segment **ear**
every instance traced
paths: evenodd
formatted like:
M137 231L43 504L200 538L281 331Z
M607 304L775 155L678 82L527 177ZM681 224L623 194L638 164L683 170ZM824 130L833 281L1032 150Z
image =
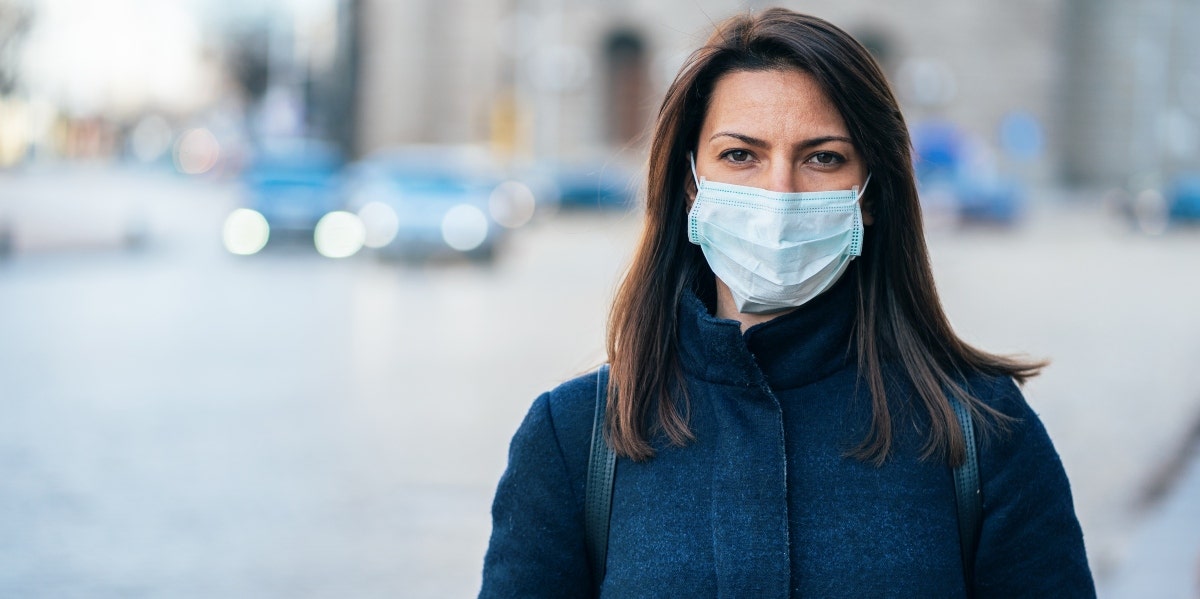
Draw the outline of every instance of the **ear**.
M862 219L864 226L872 226L874 221L873 217L872 202L867 202L865 196L861 202L861 207Z
M872 194L868 192L863 194L859 201L862 218L864 226L871 226L874 222L873 214L874 202L871 198Z
M875 203L874 198L881 182L877 181L874 188L870 186L872 175L871 171L867 170L865 179L863 184L864 188L859 193L859 197L858 201L864 226L871 226L874 222ZM857 186L853 189L859 190Z

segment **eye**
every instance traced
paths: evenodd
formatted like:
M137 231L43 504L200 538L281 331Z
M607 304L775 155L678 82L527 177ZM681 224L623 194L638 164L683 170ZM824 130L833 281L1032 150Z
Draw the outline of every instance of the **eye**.
M809 161L824 166L831 166L844 162L844 158L838 154L833 152L823 151L824 152L819 152L810 157Z
M720 157L725 160L735 163L742 163L749 162L752 157L749 151L738 149L724 151Z

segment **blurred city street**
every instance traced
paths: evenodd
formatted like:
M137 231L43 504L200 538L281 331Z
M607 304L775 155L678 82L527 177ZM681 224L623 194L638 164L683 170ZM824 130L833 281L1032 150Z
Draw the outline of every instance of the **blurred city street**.
M121 206L138 206L145 240L86 252L48 242L0 259L0 570L0 597L464 597L476 594L490 526L489 501L505 464L508 441L535 395L602 362L606 307L638 230L638 216L624 212L561 212L509 238L496 263L396 264L363 256L331 261L304 245L273 247L249 257L229 255L220 244L221 223L237 200L233 185L166 175L71 168L0 174L0 198L10 206L39 194L121 199ZM1013 229L939 228L930 232L936 275L950 317L965 338L993 351L1022 351L1054 360L1049 369L1025 389L1064 458L1100 588L1139 562L1140 533L1156 511L1144 498L1185 443L1200 413L1200 279L1200 230L1172 230L1156 238L1134 233L1102 212L1100 202L1041 193L1028 222ZM1200 525L1193 510L1174 508L1175 554L1200 560ZM1156 596L1194 597L1194 587Z
M0 0L0 598L431 598L475 596L490 531L490 505L514 432L536 395L603 363L608 306L640 232L641 168L667 91L720 20L769 6L746 0L563 1L211 0ZM937 284L947 313L961 337L985 350L1051 359L1051 366L1024 389L1063 457L1101 598L1200 599L1200 103L1200 3L1184 0L1064 0L966 3L782 0L779 5L827 19L860 42L884 72L905 118Z
M439 268L406 267L370 260L328 261L306 246L271 248L251 258L229 255L220 245L221 222L233 205L233 188L158 178L48 171L32 181L6 174L0 187L5 202L39 189L84 196L118 190L145 207L162 243L84 253L52 248L0 260L0 394L5 416L0 422L0 597L437 597L474 595L490 525L489 500L506 459L507 441L536 392L601 362L600 342L608 295L634 227L630 216L562 218L515 242L494 269L462 263Z

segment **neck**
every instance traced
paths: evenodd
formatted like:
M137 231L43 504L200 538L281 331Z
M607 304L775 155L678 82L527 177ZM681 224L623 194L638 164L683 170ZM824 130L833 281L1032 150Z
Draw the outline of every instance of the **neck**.
M743 333L751 327L771 320L794 310L793 308L767 314L742 313L737 310L732 294L727 285L722 282L719 277L715 277L716 297L716 317L740 322L740 328Z

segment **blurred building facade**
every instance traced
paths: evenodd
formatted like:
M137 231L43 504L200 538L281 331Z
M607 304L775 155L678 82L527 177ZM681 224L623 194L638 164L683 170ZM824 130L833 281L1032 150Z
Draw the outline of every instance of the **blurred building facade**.
M1200 3L1190 0L1068 0L1062 29L1065 55L1071 60L1057 86L1060 103L1063 176L1070 182L1125 184L1134 189L1159 186L1172 173L1200 170L1200 62Z
M1010 169L1033 181L1126 186L1140 171L1197 167L1197 109L1183 101L1199 89L1197 38L1184 34L1200 24L1200 5L1190 0L994 0L966 4L920 0L898 3L846 0L838 2L789 1L779 5L827 18L859 38L879 56L900 97L910 125L928 121L950 121L982 151L983 168ZM506 0L436 0L394 3L383 0L361 0L357 141L358 154L399 143L427 142L450 143L489 141L498 149L518 156L559 157L618 149L639 157L660 99L688 52L701 44L715 22L736 12L758 9L774 3L703 0ZM1021 116L1023 138L1013 143L1006 127L1013 115Z
M200 19L169 2L137 14L129 3L95 4L80 0L56 3L0 0L0 168L44 155L83 158L133 153L145 160L167 153L172 140L201 125L215 132L227 156L236 157L244 136L301 135L328 139L354 155L409 143L489 143L503 157L553 159L615 152L638 163L663 92L689 52L702 44L715 22L735 13L776 3L754 0L270 0L238 4L198 1ZM1200 171L1200 72L1200 6L1195 0L984 0L972 3L785 0L777 4L830 19L863 41L884 64L915 132L924 124L949 125L969 148L965 160L976 170L1002 172L1023 181L1141 189L1161 186L1175 173ZM121 60L119 51L152 60ZM152 43L156 52L138 51Z

